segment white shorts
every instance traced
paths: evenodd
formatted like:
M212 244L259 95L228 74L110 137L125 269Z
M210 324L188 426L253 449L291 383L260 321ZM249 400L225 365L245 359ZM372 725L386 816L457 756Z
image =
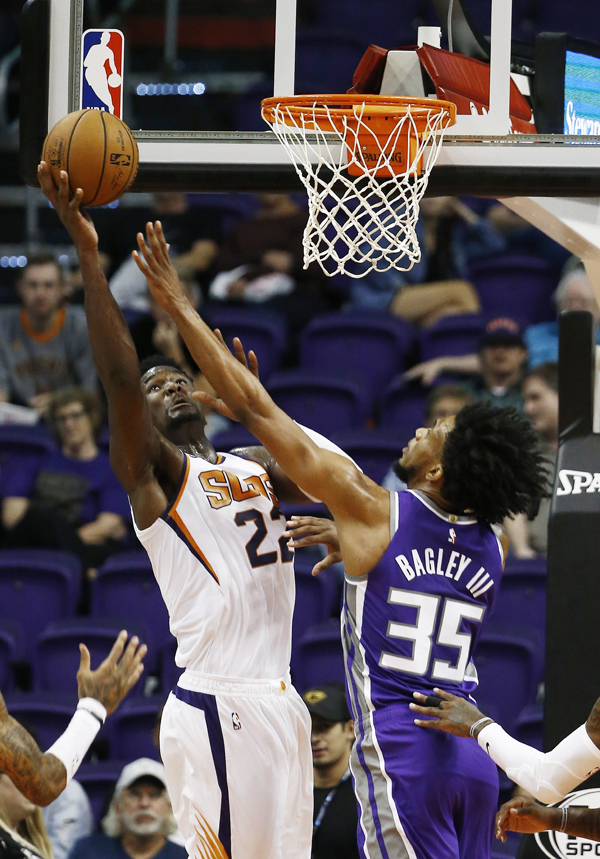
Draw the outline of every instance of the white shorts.
M185 839L187 852L192 859L223 857L230 859L309 859L311 851L313 803L313 779L309 713L288 677L275 681L236 681L185 671L167 701L161 721L160 744L174 815Z

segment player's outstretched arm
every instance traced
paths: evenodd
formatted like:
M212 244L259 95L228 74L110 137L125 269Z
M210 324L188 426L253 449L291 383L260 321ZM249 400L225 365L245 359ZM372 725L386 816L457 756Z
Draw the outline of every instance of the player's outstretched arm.
M496 817L496 837L502 841L506 841L506 832L511 831L530 834L550 830L561 831L568 835L584 838L594 841L600 841L600 809L578 808L571 806L564 808L549 808L522 797L517 797L504 804L499 810Z
M52 203L60 219L69 232L78 253L84 286L86 318L95 364L108 400L111 437L111 461L117 476L129 495L139 486L149 482L157 465L162 464L165 451L153 426L146 399L141 388L137 354L126 323L119 307L111 293L99 263L97 234L89 214L81 208L82 190L77 188L71 196L67 172L61 171L59 189L55 187L47 165L42 161L37 171L43 192ZM176 481L181 461L180 456L173 468ZM164 498L163 508L157 511L155 518L161 513L166 503ZM139 525L146 528L154 519L147 522Z
M423 695L415 692L415 697L421 704L411 703L409 707L419 714L432 717L428 720L415 720L421 727L439 729L462 736L472 735L483 749L508 776L537 799L548 804L558 801L600 768L600 750L586 725L582 725L568 736L551 751L544 753L516 740L505 732L501 726L484 716L468 702L437 688L435 692L442 700L440 709L423 706ZM598 701L589 717L593 722L598 711Z
M66 731L47 752L43 753L26 729L9 715L4 700L0 694L0 770L8 775L16 786L29 800L40 806L48 805L61 793L81 762L108 713L112 713L143 672L142 660L146 652L146 645L139 646L138 638L132 638L126 648L127 634L124 630L116 640L107 659L93 672L90 667L90 653L84 645L80 645L81 659L77 677L80 703Z
M325 502L335 516L351 518L370 527L385 521L386 541L384 548L389 542L387 519L389 512L389 493L363 475L350 460L320 448L275 404L259 381L225 349L211 330L201 319L184 294L169 257L160 222L147 224L147 241L138 233L138 251L134 251L134 259L145 276L156 300L173 318L196 363L236 418L258 438L292 481L304 492ZM362 574L373 566L373 559L365 556L352 573L352 559L346 558L348 573ZM383 552L377 544L378 559ZM341 533L342 552L345 537Z

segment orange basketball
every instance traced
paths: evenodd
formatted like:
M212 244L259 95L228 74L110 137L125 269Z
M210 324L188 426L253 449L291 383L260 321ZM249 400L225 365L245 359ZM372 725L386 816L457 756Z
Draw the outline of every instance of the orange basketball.
M115 201L130 187L136 175L139 157L137 144L127 125L114 115L100 110L88 109L70 113L59 121L48 134L44 143L42 158L49 164L54 182L58 187L60 170L68 171L71 191L80 188L84 191L82 203L89 206L101 206Z

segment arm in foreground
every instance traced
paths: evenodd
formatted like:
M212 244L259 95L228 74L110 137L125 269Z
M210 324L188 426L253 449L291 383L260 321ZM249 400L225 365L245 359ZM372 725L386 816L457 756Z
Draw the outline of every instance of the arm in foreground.
M45 806L52 802L64 789L86 753L103 721L102 713L112 713L139 678L143 670L142 660L146 652L146 645L138 646L138 638L132 638L124 652L127 633L122 631L116 640L109 655L95 672L90 669L90 655L85 645L80 645L81 659L77 675L79 698L83 708L77 710L69 726L48 752L43 753L26 729L9 715L4 700L0 695L0 770L8 775L19 790L36 805ZM84 725L78 724L83 720L88 722Z
M505 842L507 831L529 834L550 830L562 831L568 835L584 838L594 841L600 841L600 809L580 808L569 806L563 826L563 808L546 807L522 797L517 797L504 804L499 810L496 817L496 837Z
M151 291L157 301L174 320L189 350L211 385L220 395L234 416L260 440L291 480L310 496L322 499L335 514L337 508L353 509L359 515L376 518L379 511L369 514L373 505L372 490L384 492L389 506L389 495L358 471L352 461L318 447L296 423L277 407L262 385L249 370L236 360L199 316L184 294L169 257L160 222L147 225L147 244L142 234L138 234L139 251L134 251L134 260L147 279Z
M490 719L476 729L475 737L482 748L509 777L540 801L550 803L558 801L600 768L600 698L594 706L587 723L579 727L553 749L545 754L516 740ZM469 736L470 727L482 716L476 708L459 698L436 688L435 693L442 698L441 717L439 710L411 703L410 708L433 719L416 721L421 727L441 729L459 736ZM422 700L423 696L415 693L416 700Z
M139 364L136 351L128 328L121 311L111 292L100 264L97 233L89 216L81 207L82 192L78 188L70 200L68 176L65 171L61 173L59 188L55 187L47 165L42 161L37 171L41 188L54 207L61 221L68 231L77 251L84 287L86 321L95 364L107 397L111 440L111 463L118 478L128 494L153 479L155 466L161 462L162 447L152 422L148 406L140 384Z

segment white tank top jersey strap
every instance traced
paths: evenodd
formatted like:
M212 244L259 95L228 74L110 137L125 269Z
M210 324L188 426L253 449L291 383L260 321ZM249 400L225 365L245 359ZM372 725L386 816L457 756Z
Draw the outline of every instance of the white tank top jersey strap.
M238 455L220 454L216 464L184 454L180 483L172 501L162 515L148 528L140 530L134 521L135 531L150 558L170 619L170 628L178 643L176 662L178 666L203 675L215 675L222 680L281 680L288 677L291 643L291 627L295 594L293 555L282 536L286 524L269 478L262 465Z

